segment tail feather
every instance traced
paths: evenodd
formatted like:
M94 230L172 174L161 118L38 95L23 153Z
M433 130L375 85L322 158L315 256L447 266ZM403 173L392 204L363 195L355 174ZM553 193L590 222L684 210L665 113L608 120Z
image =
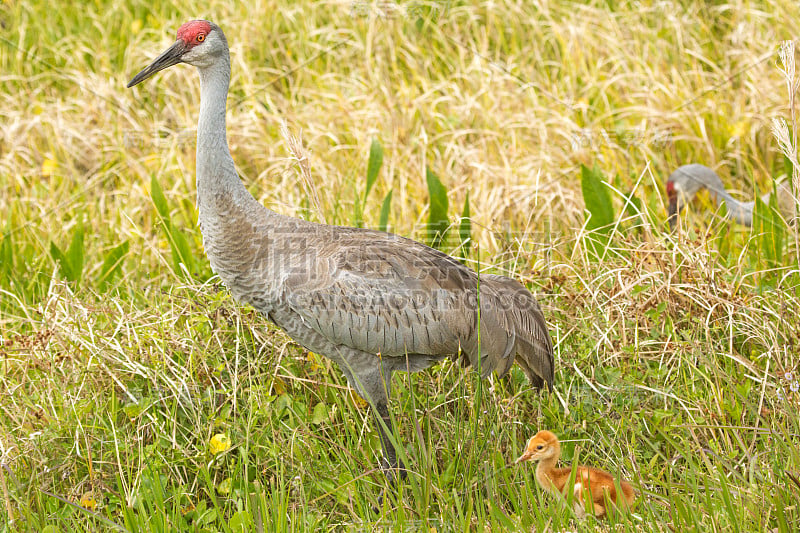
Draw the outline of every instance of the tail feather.
M481 301L480 361L472 361L473 365L480 364L480 370L483 376L495 371L501 376L507 373L515 360L521 367L534 387L552 387L554 375L553 347L540 306L533 295L520 283L504 276L484 275L481 279L480 291Z

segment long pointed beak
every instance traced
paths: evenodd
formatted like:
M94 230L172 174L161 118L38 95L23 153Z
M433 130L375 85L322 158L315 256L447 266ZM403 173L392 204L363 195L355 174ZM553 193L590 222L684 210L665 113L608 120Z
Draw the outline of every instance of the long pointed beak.
M140 83L160 71L181 62L181 58L187 50L186 44L181 40L177 40L174 44L167 49L161 54L149 65L133 77L127 85L128 89Z
M668 221L671 232L672 230L673 232L677 224L678 217L677 194L669 199L668 210Z

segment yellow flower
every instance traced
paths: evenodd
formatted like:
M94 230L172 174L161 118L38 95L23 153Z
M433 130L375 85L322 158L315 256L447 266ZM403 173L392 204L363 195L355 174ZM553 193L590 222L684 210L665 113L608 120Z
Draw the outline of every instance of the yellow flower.
M318 361L316 354L312 352L308 352L307 359L309 363L309 367L311 372L317 372L323 370L322 365Z
M130 29L131 34L135 34L139 32L142 28L143 24L141 20L140 19L136 19L132 21Z
M80 499L80 504L82 507L91 511L95 510L97 506L97 502L93 495L94 494L90 491L83 494Z
M58 163L54 160L49 158L44 160L42 164L41 172L43 176L52 176L58 168Z
M216 455L225 451L229 449L231 446L230 438L226 434L222 433L218 433L211 438L209 442L209 448L212 454Z

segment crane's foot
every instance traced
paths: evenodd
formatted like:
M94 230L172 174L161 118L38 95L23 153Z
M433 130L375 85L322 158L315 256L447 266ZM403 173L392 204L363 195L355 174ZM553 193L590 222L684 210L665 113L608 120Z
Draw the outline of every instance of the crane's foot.
M405 481L408 476L408 470L401 464L403 463L391 465L389 461L384 458L382 461L381 468L382 472L389 482L390 488L382 490L378 498L378 506L373 508L374 513L379 513L385 498L396 498L399 481Z
M403 463L398 461L391 462L384 457L381 462L381 470L388 480L394 489L399 481L405 481L408 476L408 471Z

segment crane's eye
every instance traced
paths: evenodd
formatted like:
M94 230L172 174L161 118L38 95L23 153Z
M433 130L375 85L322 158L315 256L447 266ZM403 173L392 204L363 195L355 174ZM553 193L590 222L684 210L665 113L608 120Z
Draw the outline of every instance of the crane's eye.
M206 36L204 33L199 33L196 37L196 41L199 43L201 43L205 40Z
M537 446L537 450L540 450L544 448L544 446L540 444L540 445Z

